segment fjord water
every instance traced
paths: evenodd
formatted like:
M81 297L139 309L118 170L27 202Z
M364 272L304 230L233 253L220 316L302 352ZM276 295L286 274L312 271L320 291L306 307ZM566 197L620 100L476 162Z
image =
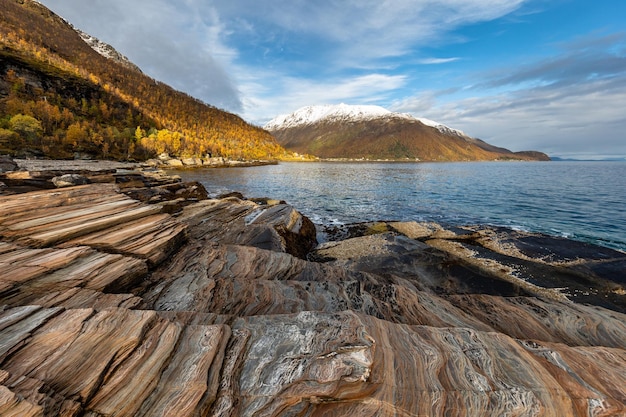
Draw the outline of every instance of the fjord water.
M179 171L184 180L198 180L214 196L231 191L239 191L247 197L268 197L286 200L318 225L350 223L375 220L430 221L453 225L490 224L572 238L626 251L626 162L473 162L451 163L355 163L321 162L317 163L293 163L247 168L226 168Z

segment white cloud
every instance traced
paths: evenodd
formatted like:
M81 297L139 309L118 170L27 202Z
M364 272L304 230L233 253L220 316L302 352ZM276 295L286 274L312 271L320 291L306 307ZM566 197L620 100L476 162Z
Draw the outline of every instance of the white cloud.
M418 61L420 64L427 65L432 65L443 64L457 61L461 58L457 57L452 57L450 58L427 58L421 59Z
M391 102L401 88L414 88L408 76L393 72L401 59L425 47L445 44L452 31L464 25L496 19L518 10L531 0L358 0L275 0L261 4L252 0L211 1L201 0L90 0L41 0L47 5L80 28L110 43L152 76L211 104L239 113L260 125L278 114L290 112L305 105L344 102L358 104ZM626 155L624 132L626 127L621 111L626 100L626 63L623 33L602 38L586 38L562 47L562 51L553 58L518 68L500 68L490 73L464 75L464 81L445 74L446 81L453 84L448 91L425 91L393 102L393 110L406 111L444 123L499 145L515 150L534 148L548 152L570 149L574 152L590 152L611 149ZM449 63L461 58L445 57L410 58L412 64L433 65Z
M517 67L491 69L488 73L474 74L470 78L491 80L477 83L468 88L449 91L432 91L394 101L393 110L409 112L444 123L499 146L520 150L532 148L556 155L605 155L618 154L626 157L626 120L623 114L623 104L626 100L626 58L623 47L626 42L626 34L619 33L606 36L587 35L561 45L559 50L551 57ZM458 97L462 94L467 98L457 98L452 101L451 96Z
M216 106L239 112L243 109L238 89L230 75L233 63L237 56L237 50L225 44L222 39L227 30L220 20L218 11L202 2L194 1L176 2L169 0L137 0L133 1L117 0L95 0L87 2L82 0L42 0L44 4L68 20L75 26L112 45L138 65L147 74L176 88Z
M597 80L584 84L572 85L567 88L538 87L490 96L472 97L450 103L441 103L435 91L416 97L412 97L396 102L393 107L396 111L409 112L417 116L426 117L462 130L472 136L481 138L492 144L516 151L533 149L557 156L621 155L626 156L625 123L623 115L623 104L626 100L626 80Z
M292 112L303 106L322 104L336 104L340 102L345 102L349 104L368 104L387 97L393 91L401 88L405 85L406 77L401 75L370 74L323 81L318 81L284 76L276 77L276 81L268 85L262 81L270 78L267 74L258 79L249 78L243 87L246 97L255 97L247 101L245 111L248 118L258 124L263 124L279 114Z
M503 16L519 8L526 0L343 0L322 0L314 2L299 0L275 0L259 6L258 2L251 0L238 0L218 5L223 19L245 19L263 26L258 28L258 37L265 33L269 40L278 31L286 32L288 36L306 36L328 42L328 57L334 57L333 65L351 64L360 69L372 60L403 55L411 51L417 46L422 46L440 38L450 31L464 24L490 20Z
M254 119L258 113L247 113L248 109L273 97L286 104L299 102L348 100L360 97L367 101L377 96L357 93L357 77L348 81L315 81L321 71L334 80L347 68L357 68L375 73L390 67L384 63L385 58L398 57L439 38L460 25L496 18L516 10L525 0L322 0L314 2L302 0L275 0L261 4L252 0L240 0L209 2L202 0L187 0L180 2L172 0L42 0L46 4L80 28L110 43L137 64L149 75L216 106L237 112L247 111L244 116ZM242 56L242 50L251 47L264 52L283 47L294 55L282 62L251 62L249 56ZM358 80L365 83L363 90L383 94L387 79L364 76ZM262 86L275 85L277 75L286 80L274 93L265 90L263 97L254 95ZM423 62L430 64L449 62L454 58L435 58ZM368 80L380 81L380 88L370 88ZM308 100L302 97L304 90L311 95ZM253 83L246 72L253 72ZM272 71L265 70L272 65L277 65Z

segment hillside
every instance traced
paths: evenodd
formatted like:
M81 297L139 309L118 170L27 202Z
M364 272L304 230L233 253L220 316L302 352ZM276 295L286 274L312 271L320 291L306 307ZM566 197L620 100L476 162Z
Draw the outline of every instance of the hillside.
M249 124L239 117L206 104L145 75L111 48L79 31L39 3L28 0L0 0L2 15L0 22L0 153L68 158L76 154L109 159L144 159L162 152L183 156L211 155L248 159L281 157L285 151L267 131ZM92 48L89 44L110 56L106 57Z
M447 161L510 159L515 160L549 160L548 156L540 152L533 151L514 153L509 150L491 145L479 139L473 138L460 131L427 119L420 119L406 114L392 113L379 106L350 106L342 104L334 106L311 106L300 109L289 115L279 116L264 126L276 137L281 145L292 151L304 154L310 154L323 158L379 159L400 160Z

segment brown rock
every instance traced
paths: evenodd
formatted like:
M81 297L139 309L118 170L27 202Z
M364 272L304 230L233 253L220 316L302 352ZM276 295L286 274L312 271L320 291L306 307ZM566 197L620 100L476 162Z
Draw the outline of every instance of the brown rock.
M0 197L0 415L18 416L309 416L380 415L467 416L536 415L547 416L626 416L626 316L620 310L623 253L500 229L471 227L450 230L430 224L375 222L351 228L352 238L321 245L304 260L315 232L305 217L286 204L264 205L235 198L203 201L186 206L178 219L162 213L159 205L147 205L120 194L115 184L96 184ZM570 295L582 285L600 286L596 294L582 298ZM167 185L157 178L153 185L175 195L186 186Z
M315 227L309 219L302 215L289 205L281 204L270 206L262 206L250 201L230 197L225 199L203 201L185 208L179 220L189 225L191 236L195 238L256 247L271 250L289 253L295 256L304 257L317 244Z

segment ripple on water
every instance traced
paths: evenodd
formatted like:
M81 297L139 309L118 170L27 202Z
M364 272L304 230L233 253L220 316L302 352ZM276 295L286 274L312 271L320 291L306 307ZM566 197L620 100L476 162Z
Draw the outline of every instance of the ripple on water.
M239 191L249 197L271 197L284 199L319 225L334 225L376 220L433 221L455 225L470 224L488 224L572 238L626 251L626 195L623 191L626 184L626 162L488 162L484 163L282 163L278 165L244 168L192 170L177 172L184 180L196 180L203 183L212 196L231 191Z

